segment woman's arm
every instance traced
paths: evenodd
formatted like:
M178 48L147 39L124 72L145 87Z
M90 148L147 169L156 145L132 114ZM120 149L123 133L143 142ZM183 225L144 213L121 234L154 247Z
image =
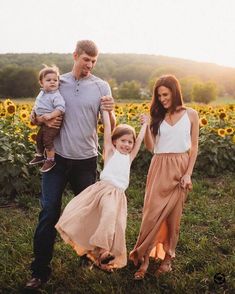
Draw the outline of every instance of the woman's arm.
M144 139L144 143L147 150L148 150L152 153L153 153L154 145L154 137L150 129L150 127L148 124L146 131Z
M181 184L183 188L188 188L190 189L192 185L191 181L191 177L196 160L198 151L199 128L199 119L198 114L195 110L191 109L187 109L191 123L191 147L189 155L189 161L187 169L184 176L181 179Z

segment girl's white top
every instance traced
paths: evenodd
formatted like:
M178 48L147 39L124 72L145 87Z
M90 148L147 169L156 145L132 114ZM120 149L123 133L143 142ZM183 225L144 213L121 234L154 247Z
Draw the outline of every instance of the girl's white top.
M124 155L126 154L122 154L117 150L116 149L114 153L105 165L103 170L100 175L100 180L104 180L110 182L115 186L124 190L126 190L129 184L130 169L131 163L130 158L130 154Z
M172 126L168 124L164 119L161 124L158 132L158 136L156 136L156 139L154 149L154 153L183 153L189 151L191 147L191 123L186 110L182 117Z

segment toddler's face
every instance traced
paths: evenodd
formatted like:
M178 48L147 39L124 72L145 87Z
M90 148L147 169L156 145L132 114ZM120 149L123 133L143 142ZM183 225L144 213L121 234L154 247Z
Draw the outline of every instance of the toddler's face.
M116 148L119 152L123 154L127 154L131 152L134 146L134 142L133 135L131 134L126 134L113 141L113 143Z
M49 92L57 90L59 86L59 79L57 75L58 74L52 73L48 73L48 74L44 76L42 80L40 82L41 87L47 92Z

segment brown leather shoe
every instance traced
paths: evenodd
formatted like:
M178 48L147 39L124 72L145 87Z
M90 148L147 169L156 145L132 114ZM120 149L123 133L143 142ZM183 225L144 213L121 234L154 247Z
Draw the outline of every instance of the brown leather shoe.
M42 172L47 172L51 170L56 164L57 163L53 160L46 160L43 165L41 169L39 170Z
M33 289L31 290L35 289L35 290L39 288L40 288L43 283L41 279L39 278L34 277L30 279L26 284L25 289Z
M38 155L36 155L29 163L29 165L34 165L42 163L44 163L45 159L44 156Z

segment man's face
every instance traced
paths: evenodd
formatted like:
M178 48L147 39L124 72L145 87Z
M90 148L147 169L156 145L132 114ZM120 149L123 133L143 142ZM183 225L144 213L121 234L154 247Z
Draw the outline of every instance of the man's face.
M98 56L93 57L91 56L90 56L84 52L83 53L79 55L76 53L73 54L74 60L74 68L75 74L77 78L84 77L86 77L90 75L91 71L94 67L97 61Z

